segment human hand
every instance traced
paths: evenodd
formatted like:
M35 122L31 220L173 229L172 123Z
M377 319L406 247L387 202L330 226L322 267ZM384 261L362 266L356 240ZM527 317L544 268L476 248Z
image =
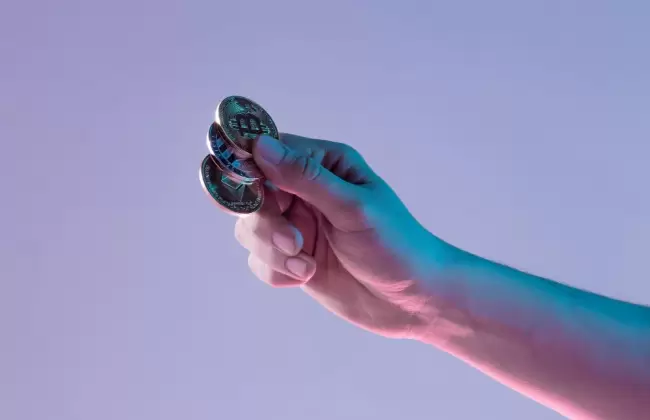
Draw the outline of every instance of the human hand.
M359 153L345 144L282 134L281 141L265 136L256 141L253 150L254 159L267 178L265 203L260 211L237 221L234 233L239 242L250 251L249 266L257 277L275 287L300 287L326 308L350 322L380 335L396 338L416 338L419 330L425 329L431 318L427 305L429 299L424 279L444 253L445 245L417 222L391 188L372 170Z
M646 340L650 315L648 308L599 296L486 260L444 243L421 226L386 183L372 171L359 154L346 145L285 134L280 142L264 136L254 143L253 157L270 182L268 198L259 212L237 221L236 237L250 251L249 264L258 277L273 286L299 286L325 307L352 323L386 337L415 339L435 346L481 370L502 383L572 418L631 418L632 413L650 413L650 376L647 369L650 350Z

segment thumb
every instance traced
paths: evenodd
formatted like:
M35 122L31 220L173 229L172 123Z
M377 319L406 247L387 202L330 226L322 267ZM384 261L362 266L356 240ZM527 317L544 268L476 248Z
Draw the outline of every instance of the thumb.
M280 189L296 195L319 210L334 224L354 205L359 195L358 186L347 182L334 174L305 152L296 151L285 144L269 136L263 135L258 138L253 147L253 157L259 167L267 178Z

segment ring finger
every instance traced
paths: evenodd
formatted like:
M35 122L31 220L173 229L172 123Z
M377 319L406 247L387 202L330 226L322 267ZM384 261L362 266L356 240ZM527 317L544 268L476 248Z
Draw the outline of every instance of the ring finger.
M300 252L296 255L288 255L272 245L267 241L255 236L249 235L243 245L258 259L272 269L279 272L290 276L298 280L305 281L309 280L317 267L314 259L303 251Z

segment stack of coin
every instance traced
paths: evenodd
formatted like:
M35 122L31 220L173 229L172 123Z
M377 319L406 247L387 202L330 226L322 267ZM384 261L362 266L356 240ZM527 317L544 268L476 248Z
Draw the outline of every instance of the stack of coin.
M261 106L249 99L239 96L230 96L220 101L215 114L215 120L210 126L207 136L207 143L210 154L205 157L201 165L200 174L201 183L206 192L224 211L240 215L250 214L260 209L264 200L263 175L252 158L252 146L256 138L261 135L267 135L279 140L279 134L274 122L270 116Z

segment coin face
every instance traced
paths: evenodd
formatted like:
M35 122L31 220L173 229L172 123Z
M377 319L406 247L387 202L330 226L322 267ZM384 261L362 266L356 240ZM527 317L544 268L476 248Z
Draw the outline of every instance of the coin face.
M200 171L200 177L203 188L206 192L223 210L232 214L241 215L253 213L261 208L264 197L264 192L263 187L260 181L255 181L250 184L243 184L226 177L212 155L207 155L203 160Z
M223 133L218 123L214 122L210 126L207 137L207 141L208 147L211 153L223 172L229 177L234 179L242 183L249 184L262 177L262 173L252 159L244 159L237 156L232 148L224 139Z
M239 96L229 96L221 101L217 108L216 115L216 120L220 125L225 136L225 140L231 143L235 152L242 157L249 158L252 156L252 147L254 139L263 134L279 139L279 135L276 125L268 113L258 104L249 99Z

